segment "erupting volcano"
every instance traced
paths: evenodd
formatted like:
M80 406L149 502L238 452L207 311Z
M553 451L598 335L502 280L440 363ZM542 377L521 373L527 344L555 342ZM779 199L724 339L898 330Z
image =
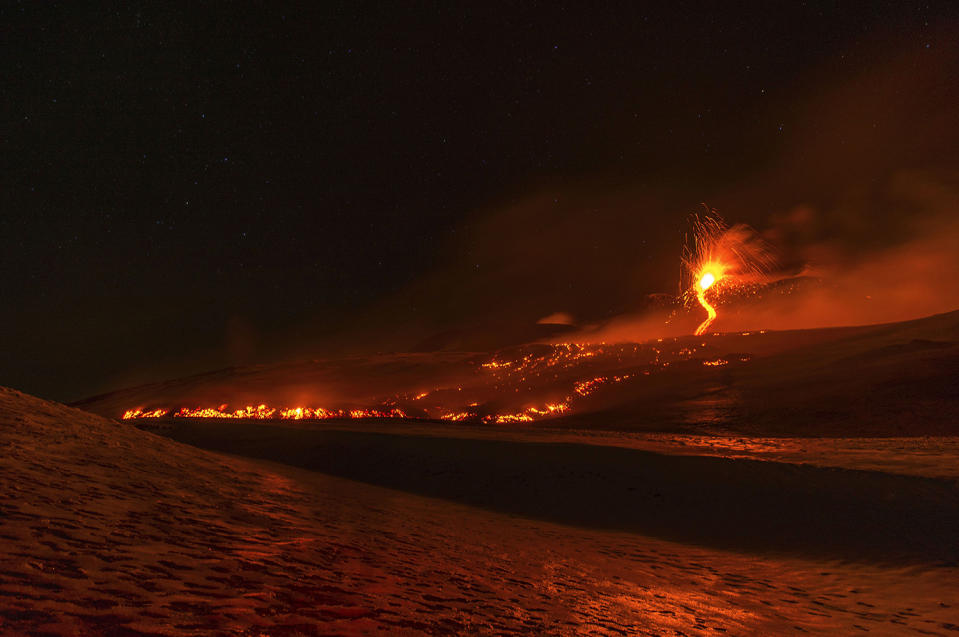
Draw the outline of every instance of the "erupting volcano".
M718 316L714 303L725 294L744 293L760 285L775 262L770 246L751 228L741 224L729 227L716 211L706 208L706 213L692 216L683 255L683 297L688 304L694 298L707 313L707 318L696 328L694 335L703 335ZM707 298L707 293L713 294L715 300L711 302Z
M674 337L665 345L661 337L655 344L558 343L533 345L498 352L493 359L481 362L470 359L471 376L452 392L453 377L440 379L441 385L414 391L387 388L384 396L364 399L360 405L347 396L341 397L342 406L251 404L231 408L227 401L217 400L218 406L162 406L127 408L121 413L124 420L173 418L194 419L304 420L369 419L429 419L456 422L464 421L500 424L525 423L571 414L573 407L600 387L650 375L676 362L694 359L711 368L727 364L726 358L707 360L700 358L709 352L706 343L681 343ZM688 307L694 298L707 313L707 317L695 330L693 336L702 336L718 316L715 304L724 296L747 293L761 285L774 262L770 247L747 225L728 226L716 212L707 208L706 213L690 216L691 229L683 250L683 292L680 298ZM749 355L731 357L745 363Z
M430 3L414 9L392 2L193 3L183 11L164 3L21 2L3 12L4 154L0 239L0 636L556 635L959 635L959 107L959 1L886 2L697 3Z

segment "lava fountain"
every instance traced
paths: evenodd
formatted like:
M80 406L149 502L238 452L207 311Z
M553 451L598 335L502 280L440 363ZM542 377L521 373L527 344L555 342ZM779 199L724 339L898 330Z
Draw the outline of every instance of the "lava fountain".
M749 226L738 224L731 227L714 211L707 208L705 213L690 218L691 230L687 235L683 256L683 297L687 304L694 298L707 313L707 318L695 329L695 335L702 335L717 318L716 299L735 290L742 292L754 288L763 281L775 261L766 242ZM707 296L707 291L715 298L711 303Z

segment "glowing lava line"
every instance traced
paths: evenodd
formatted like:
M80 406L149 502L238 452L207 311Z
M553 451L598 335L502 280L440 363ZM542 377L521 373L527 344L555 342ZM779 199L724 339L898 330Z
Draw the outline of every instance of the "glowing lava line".
M231 405L223 403L213 406L142 406L122 412L123 420L164 419L169 422L178 419L293 420L366 419L436 420L492 424L528 423L571 414L583 407L590 408L591 396L624 381L638 382L659 370L667 370L671 361L660 360L666 347L661 337L656 344L535 344L498 352L491 361L472 361L477 381L471 387L443 386L393 394L376 401L376 405L365 407L355 405L335 407L267 405ZM702 304L711 310L710 322L716 313L705 299L705 290L710 289L712 299L728 282L722 262L710 261L698 265L696 284L686 287L688 302L699 291ZM697 348L683 347L679 344L665 354L678 360L690 360ZM729 363L726 359L701 360L705 367L719 367ZM601 365L607 364L618 373L597 375Z
M708 316L697 328L694 333L697 336L702 335L715 319L717 315L715 308L706 300L705 295L706 291L712 286L716 279L712 273L706 272L700 279L698 283L697 299L702 306L707 312Z

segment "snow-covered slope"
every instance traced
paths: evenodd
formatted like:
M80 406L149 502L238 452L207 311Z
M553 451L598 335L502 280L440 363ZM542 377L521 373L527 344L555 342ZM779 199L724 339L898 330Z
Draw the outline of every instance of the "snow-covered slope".
M544 634L778 634L799 629L830 634L851 634L859 627L887 634L900 632L946 634L959 626L956 565L899 565L699 548L628 532L568 526L537 517L511 515L409 493L409 467L395 464L391 489L387 461L375 486L311 471L203 451L120 423L0 388L0 634L121 635L296 634L496 634L522 632ZM594 487L602 481L584 474L581 479Z

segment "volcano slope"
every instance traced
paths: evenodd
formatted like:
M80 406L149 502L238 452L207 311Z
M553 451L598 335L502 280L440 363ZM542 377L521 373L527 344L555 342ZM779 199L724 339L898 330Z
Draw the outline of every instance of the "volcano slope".
M397 353L234 368L117 391L85 400L74 406L116 419L132 408L167 410L228 405L227 411L263 403L273 407L316 406L341 410L394 409L426 421L448 419L554 429L668 433L690 435L811 438L959 436L959 311L894 324L773 332L735 332L659 339L642 343L598 344L529 344L488 352Z
M949 558L956 546L942 539L956 528L956 482L834 469L839 493L863 493L870 501L858 509L897 538L891 543L872 533L889 558L860 553L841 556L849 537L817 544L809 531L792 535L800 550L765 541L741 525L745 539L722 548L695 530L673 542L662 528L641 527L631 509L659 507L673 532L685 508L690 528L721 515L727 527L736 521L714 506L702 515L681 483L724 480L730 493L751 476L758 482L783 472L773 488L807 489L804 506L823 496L824 511L788 516L790 526L838 512L820 483L792 465L725 459L720 471L694 466L670 478L671 489L653 493L622 465L603 471L610 460L585 444L506 450L507 459L491 464L489 447L418 439L341 437L323 454L303 454L303 435L317 435L309 426L291 433L265 425L233 431L189 428L172 433L212 446L285 460L302 468L202 450L111 420L2 388L0 398L0 633L45 635L368 634L778 634L802 631L844 635L867 629L884 634L953 634L959 629L958 568ZM424 488L424 470L468 494L482 474L496 473L495 497L480 502L444 488ZM534 494L572 488L571 506L581 518L560 515L555 495L537 509ZM557 465L573 458L565 484L541 483ZM632 457L665 470L669 457ZM244 447L258 437L274 441L256 453ZM586 492L601 496L595 510L587 506ZM745 488L743 512L757 491ZM902 521L903 505L920 517ZM910 532L931 538L909 545ZM768 511L770 504L759 497L755 505ZM614 523L618 511L627 523Z

